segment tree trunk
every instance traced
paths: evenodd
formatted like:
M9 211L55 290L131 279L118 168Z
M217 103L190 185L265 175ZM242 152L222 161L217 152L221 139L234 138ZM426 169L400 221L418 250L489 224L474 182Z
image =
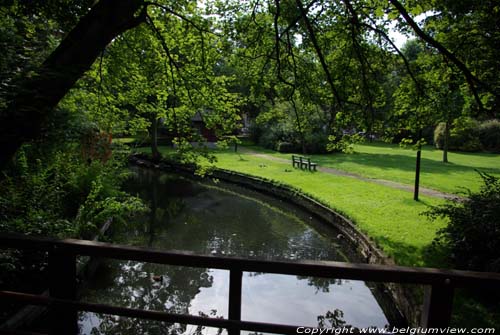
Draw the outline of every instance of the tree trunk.
M450 122L448 119L445 124L444 138L443 149L443 161L444 163L448 163L448 150L449 146L450 128Z
M149 236L148 241L148 247L152 248L153 246L156 235L155 227L156 225L156 218L158 206L158 187L159 183L156 179L156 174L153 175L153 181L152 185L150 189L151 195L150 214L149 227L147 232Z
M57 104L91 66L97 57L112 40L123 32L140 24L145 19L144 0L101 0L85 15L64 39L52 54L48 57L34 76L21 79L17 84L15 92L9 94L7 107L0 115L0 169L4 168L20 146L25 142L36 138L39 134L42 125Z

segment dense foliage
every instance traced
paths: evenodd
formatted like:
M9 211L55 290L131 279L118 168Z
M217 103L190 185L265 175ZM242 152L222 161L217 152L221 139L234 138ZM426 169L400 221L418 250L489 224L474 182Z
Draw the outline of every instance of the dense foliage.
M479 122L470 118L459 118L454 120L450 126L448 138L448 149L452 150L467 151L481 151L500 152L500 122L497 120L490 120ZM436 148L443 150L446 133L446 123L442 122L436 126L434 133L434 141Z
M489 120L484 122L479 125L478 129L478 133L479 139L482 145L484 150L500 153L500 120Z
M482 271L500 272L500 179L486 174L481 174L484 184L478 193L469 192L467 198L462 201L458 200L432 209L428 214L432 218L443 217L449 219L448 225L438 232L437 243L446 249L454 266L462 269Z
M59 109L47 123L41 135L37 140L23 146L4 172L0 182L0 230L27 234L63 237L91 237L104 222L113 217L118 220L122 217L134 212L143 210L145 206L136 198L128 195L119 189L128 176L125 167L127 151L116 150L112 153L108 134L102 131L83 114L73 113L66 109Z
M450 126L449 124L448 136L446 133L446 123L442 122L437 125L434 134L434 141L436 148L443 149L445 144L444 142L447 141L448 149L452 150L467 151L477 151L482 148L478 133L478 129L479 123L471 118L459 118L454 120Z

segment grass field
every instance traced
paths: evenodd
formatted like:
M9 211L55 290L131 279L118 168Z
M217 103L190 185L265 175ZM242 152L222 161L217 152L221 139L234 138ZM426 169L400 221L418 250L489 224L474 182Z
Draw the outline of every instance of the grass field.
M355 152L351 154L336 153L321 155L308 155L320 165L358 174L365 177L395 181L406 184L413 185L415 176L415 162L416 152L410 149L404 149L396 145L377 142L372 144L361 144L355 146ZM422 186L444 192L456 194L464 191L465 187L476 192L481 184L481 179L476 170L488 173L500 177L500 154L450 152L448 156L449 163L442 163L442 151L426 145L422 151L421 174L420 180ZM291 154L283 154L253 146L248 147L278 157L291 159Z

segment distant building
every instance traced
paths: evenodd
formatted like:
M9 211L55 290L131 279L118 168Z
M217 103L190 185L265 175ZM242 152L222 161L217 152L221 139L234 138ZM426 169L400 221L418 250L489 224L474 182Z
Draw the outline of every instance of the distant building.
M206 142L215 142L217 141L217 137L214 130L212 129L208 129L205 122L203 118L203 113L207 113L210 112L206 110L204 111L197 111L193 117L191 119L191 123L193 128L197 130L200 135L204 138L205 138Z

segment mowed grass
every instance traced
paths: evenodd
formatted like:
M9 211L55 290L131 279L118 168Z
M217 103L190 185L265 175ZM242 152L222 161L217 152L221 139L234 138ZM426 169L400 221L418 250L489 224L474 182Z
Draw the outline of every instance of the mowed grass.
M422 266L429 265L429 260L425 258L425 250L430 244L435 236L437 230L445 224L441 221L432 222L425 216L419 214L428 209L430 205L437 205L444 202L436 198L422 197L420 202L412 201L412 193L348 177L343 177L320 172L314 173L291 168L291 164L282 163L242 153L235 153L229 150L214 150L217 160L215 167L226 169L269 179L292 186L310 195L339 212L347 216L387 254L393 258L397 264L412 266ZM162 153L167 155L171 153L171 148L161 148ZM149 148L142 151L148 152Z
M361 175L368 178L383 179L410 185L414 185L416 151L400 148L398 144L376 143L356 145L354 154L335 153L320 155L308 155L321 166L329 167ZM430 146L425 146L422 151L420 185L429 188L448 193L458 194L468 189L475 191L479 190L482 180L476 170L500 177L500 154L451 152L448 155L449 163L442 163L442 151ZM283 154L253 146L249 146L248 148L278 157L291 159L291 154Z

